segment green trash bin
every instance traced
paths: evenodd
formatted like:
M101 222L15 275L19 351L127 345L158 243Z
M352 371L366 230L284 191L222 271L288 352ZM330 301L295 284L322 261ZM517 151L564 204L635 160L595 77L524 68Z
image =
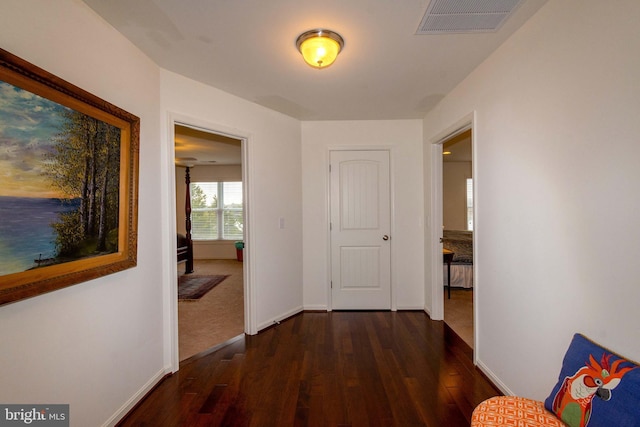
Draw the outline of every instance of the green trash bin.
M241 262L243 261L243 256L244 242L242 241L239 241L235 242L236 253L237 255L237 260Z

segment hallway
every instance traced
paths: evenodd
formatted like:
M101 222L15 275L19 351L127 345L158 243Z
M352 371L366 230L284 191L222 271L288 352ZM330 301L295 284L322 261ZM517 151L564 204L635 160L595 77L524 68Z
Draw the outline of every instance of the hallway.
M415 311L389 312L363 312L300 313L253 336L240 336L214 351L183 363L178 372L162 381L119 425L132 426L224 425L229 426L358 425L408 426L413 425L468 427L473 408L484 399L500 394L473 364L471 350L442 322L430 320L424 312Z

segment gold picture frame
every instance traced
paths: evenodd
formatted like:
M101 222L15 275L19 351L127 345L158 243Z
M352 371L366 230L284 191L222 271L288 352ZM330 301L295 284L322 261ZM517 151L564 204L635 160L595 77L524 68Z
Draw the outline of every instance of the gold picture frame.
M0 305L36 296L136 266L137 257L138 174L140 118L4 50L0 49L0 165Z

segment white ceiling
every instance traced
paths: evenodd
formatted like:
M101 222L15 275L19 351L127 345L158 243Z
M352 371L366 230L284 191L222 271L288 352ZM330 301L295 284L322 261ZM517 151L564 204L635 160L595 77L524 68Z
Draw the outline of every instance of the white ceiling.
M452 138L443 143L443 152L448 152L451 154L445 155L443 153L443 162L472 162L472 139L471 130L468 130Z
M241 165L241 141L236 139L217 134L211 133L181 125L175 125L175 163L180 166L208 166Z
M525 0L498 32L468 34L416 35L430 0L181 0L83 0L93 9L163 68L202 82L245 99L302 120L359 120L420 119L544 4L546 0ZM320 27L339 32L345 40L345 47L334 64L319 71L305 64L295 46L297 36L307 30ZM449 0L456 3L484 2L488 0Z

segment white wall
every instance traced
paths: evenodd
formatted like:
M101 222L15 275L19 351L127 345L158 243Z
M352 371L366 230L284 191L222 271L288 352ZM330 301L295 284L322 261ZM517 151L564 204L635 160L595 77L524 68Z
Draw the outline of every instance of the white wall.
M562 357L574 332L580 332L632 359L640 360L640 287L637 282L640 272L639 182L640 136L640 34L636 25L640 20L640 3L635 0L604 2L596 0L549 1L538 13L438 105L424 120L425 152L430 154L429 139L474 110L477 118L474 133L476 202L477 325L478 343L476 354L480 364L509 392L540 399L546 398L558 375ZM424 188L431 188L428 174Z
M247 168L249 179L244 185L249 198L245 201L251 216L245 225L245 258L249 263L257 309L255 321L259 330L302 309L302 198L300 152L301 131L299 121L168 71L161 69L161 98L162 118L166 129L170 126L170 117L192 117L192 124L205 127L210 130L247 138L248 162L242 166ZM166 227L168 242L175 238L171 229L175 227L175 218L167 218ZM173 160L173 143L164 135L164 142L168 157ZM163 170L162 181L173 183L173 168ZM168 192L163 195L169 211L174 209L175 200ZM284 229L279 229L280 217L284 219Z
M445 230L467 230L467 197L466 180L472 177L472 166L471 162L443 162L442 176L443 186L443 225Z
M159 68L84 4L76 0L3 0L0 16L0 37L2 48L140 117L141 122L138 250L138 267L30 299L0 307L0 403L70 403L71 426L97 426L108 422L139 391L163 374L162 295L158 284L163 280L157 265L160 255L160 194L157 178L159 174Z
M242 181L242 167L239 165L219 165L215 166L199 165L190 169L190 182L209 182L232 181ZM234 240L216 240L214 241L193 241L194 259L236 259L237 255ZM176 228L178 233L186 234L185 196L186 198L185 171L184 167L175 167L176 201Z
M329 198L328 179L328 157L330 148L386 147L391 149L391 161L392 187L395 198L393 202L394 221L392 225L392 302L399 309L422 309L424 298L423 249L423 234L424 226L422 176L422 133L420 120L400 121L358 121L302 122L302 164L304 235L303 253L304 261L304 308L309 309L328 309L329 302L328 202Z

